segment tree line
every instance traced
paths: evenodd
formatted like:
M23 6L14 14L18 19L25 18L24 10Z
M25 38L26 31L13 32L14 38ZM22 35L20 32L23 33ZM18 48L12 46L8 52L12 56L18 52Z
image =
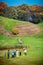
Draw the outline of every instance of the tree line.
M5 3L1 3L0 6L0 15L6 17L10 18L15 19L26 21L29 21L34 23L38 23L43 19L43 15L39 15L41 14L35 11L34 13L32 9L31 11L30 8L27 4L24 4L20 6L14 7L15 6L10 6L10 7L6 4Z

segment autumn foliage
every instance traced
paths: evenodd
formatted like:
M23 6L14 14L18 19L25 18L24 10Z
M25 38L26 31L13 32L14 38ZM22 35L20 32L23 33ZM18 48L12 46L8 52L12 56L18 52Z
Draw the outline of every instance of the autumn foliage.
M19 19L19 20L30 21L35 23L38 22L43 19L43 6L36 6L36 5L33 5L33 6L28 6L28 5L24 4L20 6L17 6L15 7L15 6L10 6L8 7L7 4L5 4L4 2L0 2L0 15L4 16L4 17L12 18L12 19ZM31 18L29 19L29 18ZM32 19L30 20L30 19Z
M7 4L6 4L2 2L0 2L0 15L3 15L4 8L8 7Z
M19 34L19 30L15 27L12 29L12 33L15 35Z

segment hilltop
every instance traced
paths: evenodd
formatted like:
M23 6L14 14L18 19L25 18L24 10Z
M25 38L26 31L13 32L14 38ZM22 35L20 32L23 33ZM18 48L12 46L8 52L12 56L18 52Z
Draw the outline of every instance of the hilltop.
M43 6L33 5L34 6L30 6L29 9L33 11L43 11Z
M29 9L33 11L43 11L43 6L34 5L30 6L29 6L26 4L24 4L20 6L9 6L3 2L0 2L0 9L3 8L1 9L8 7L17 8L21 8L22 9L27 7L27 9Z

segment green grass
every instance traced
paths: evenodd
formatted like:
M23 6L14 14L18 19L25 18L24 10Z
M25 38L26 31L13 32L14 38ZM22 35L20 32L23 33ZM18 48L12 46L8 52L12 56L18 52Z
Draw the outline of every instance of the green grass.
M20 21L12 19L10 19L3 17L0 16L0 24L2 24L7 31L12 31L12 28L16 26L17 25L24 24L22 25L26 24L24 25L29 24L31 23L28 22Z
M21 38L23 42L23 45L27 45L29 47L41 47L43 44L43 38L37 38L30 36L29 37L27 36L28 37L23 36L19 37L15 36L17 37L9 37L2 35L0 35L0 46L5 47L9 46L7 47L13 47L18 44L18 39Z
M27 51L27 55L25 56L23 56L23 49L22 51L21 49L22 55L22 56L17 57L13 58L11 58L13 56L10 56L10 60L9 58L8 60L6 55L6 58L4 55L5 51L1 51L0 54L2 56L1 59L3 59L3 60L8 62L9 64L9 62L14 65L14 64L17 65L25 65L29 64L30 65L41 65L42 64L43 65L43 51L42 53L41 49L34 48L33 50L33 48L29 48ZM12 53L12 51L9 52ZM7 54L7 51L6 52Z
M21 38L23 42L23 45L26 45L28 47L27 52L27 56L23 56L14 58L15 59L11 58L8 60L7 57L3 57L4 55L4 53L5 51L0 52L0 56L1 54L3 58L1 59L5 59L3 60L13 63L11 64L15 63L15 65L41 65L41 63L43 63L42 59L43 61L43 22L42 22L38 24L35 24L40 27L41 27L42 31L41 29L41 32L36 35L32 36L21 36L17 37L19 36L11 37L5 36L1 34L0 35L0 48L9 48L13 47L14 49L15 45L19 44L18 43L18 39ZM21 21L10 19L0 16L0 24L4 26L4 29L8 30L6 31L11 31L14 26L21 24L26 24L24 25L30 24L32 23ZM22 51L23 53L23 50ZM6 52L7 52L7 51L6 50ZM11 52L12 52L12 51L11 50ZM3 65L3 64L2 63L2 65Z
M41 21L38 25L37 23L38 28L39 26L41 30L39 33L35 35L35 37L42 38L43 40L43 21Z
M36 45L35 46L41 45L42 42L43 44L43 29L42 31L38 33L38 34L33 36L29 36L25 37L26 36L19 37L21 36L17 37L18 36L14 37L11 37L5 36L1 34L0 35L0 46L3 47L12 47L10 46L14 47L17 43L18 45L18 39L21 38L22 38L23 42L23 44L28 46L29 48L30 44L32 46ZM14 20L15 19L10 19L0 16L0 24L4 26L4 29L8 30L6 31L11 31L14 26L21 24L26 24L24 25L30 24L32 23L22 21ZM37 24L37 26L41 27L42 30L43 28L43 20L41 23Z
M38 26L43 27L43 21L41 21L38 25Z

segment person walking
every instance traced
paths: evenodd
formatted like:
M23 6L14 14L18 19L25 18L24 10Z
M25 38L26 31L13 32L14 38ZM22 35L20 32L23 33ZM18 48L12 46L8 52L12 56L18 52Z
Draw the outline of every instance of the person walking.
M5 53L5 58L6 56L6 51Z
M14 58L16 55L16 50L14 50Z
M23 50L24 50L24 55L27 55L27 51L25 47Z
M8 50L8 60L10 57L10 50Z
M19 51L19 56L21 56L21 51Z
M16 55L18 58L19 54L19 51L17 49L16 51Z
M12 58L14 58L14 49L12 52Z

